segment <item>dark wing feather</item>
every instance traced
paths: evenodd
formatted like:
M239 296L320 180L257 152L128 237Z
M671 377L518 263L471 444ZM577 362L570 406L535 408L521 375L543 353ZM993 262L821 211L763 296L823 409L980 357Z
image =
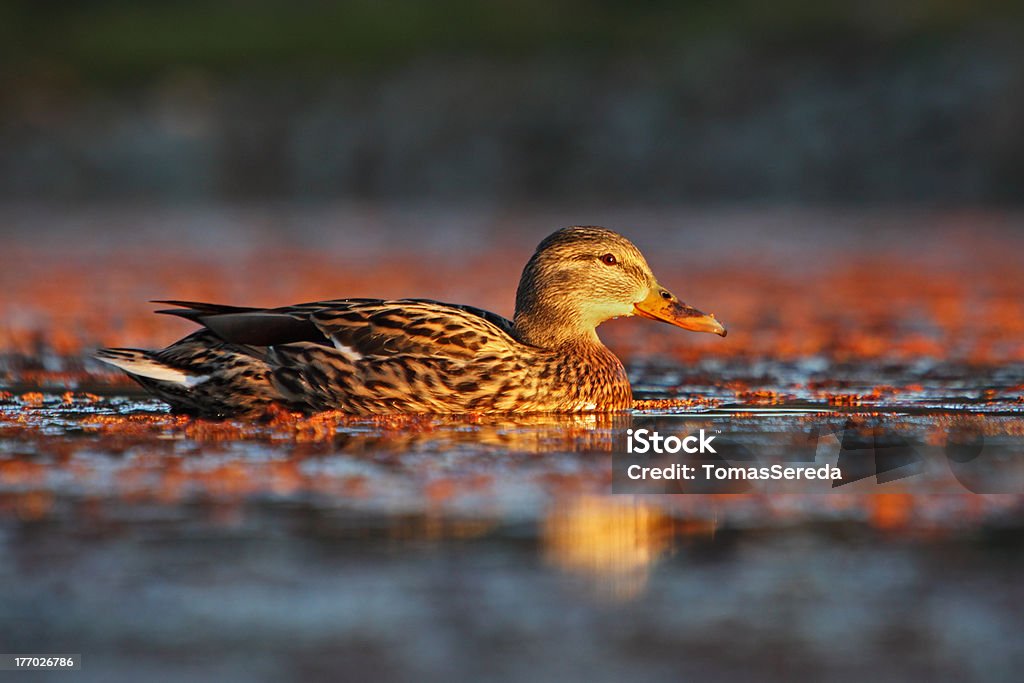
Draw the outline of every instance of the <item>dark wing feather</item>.
M199 302L175 300L153 300L149 303L167 304L179 308L157 310L156 313L181 317L198 323L201 316L209 315L249 312L261 310L257 308L232 306Z
M205 315L199 316L196 321L202 324L220 338L229 343L261 347L273 346L299 342L311 342L330 345L330 342L311 320L269 311L255 311L251 312Z
M226 342L240 345L261 347L305 341L327 344L329 340L306 318L272 310L188 301L166 300L152 302L173 305L181 308L160 310L156 313L181 317L202 325Z

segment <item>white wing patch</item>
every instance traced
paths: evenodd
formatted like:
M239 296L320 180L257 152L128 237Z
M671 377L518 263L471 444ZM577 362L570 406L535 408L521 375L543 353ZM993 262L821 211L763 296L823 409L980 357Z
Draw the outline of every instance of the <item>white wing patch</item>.
M356 362L363 359L363 356L351 347L340 342L337 338L332 336L331 340L336 349L350 362Z
M170 367L152 359L140 356L132 358L110 357L97 356L99 360L119 368L129 373L150 379L181 385L187 388L191 388L210 379L210 375L194 375L181 370Z

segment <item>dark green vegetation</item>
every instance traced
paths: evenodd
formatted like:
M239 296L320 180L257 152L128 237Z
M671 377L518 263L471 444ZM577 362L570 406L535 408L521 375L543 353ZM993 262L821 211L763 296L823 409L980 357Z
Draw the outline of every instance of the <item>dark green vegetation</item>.
M783 49L842 49L844 45L874 43L907 50L942 41L950 34L981 27L1021 25L1021 3L996 0L969 3L933 0L897 3L808 3L796 0L768 3L747 0L681 3L656 0L638 3L617 1L585 2L577 0L476 2L472 0L315 2L256 0L249 2L213 2L205 0L171 3L122 1L41 3L23 0L0 7L0 49L6 69L19 76L58 71L103 83L151 77L173 67L190 67L227 74L257 70L296 70L312 72L371 69L395 65L425 55L470 55L502 59L549 54L572 54L597 59L626 52L677 51L700 41L725 39Z

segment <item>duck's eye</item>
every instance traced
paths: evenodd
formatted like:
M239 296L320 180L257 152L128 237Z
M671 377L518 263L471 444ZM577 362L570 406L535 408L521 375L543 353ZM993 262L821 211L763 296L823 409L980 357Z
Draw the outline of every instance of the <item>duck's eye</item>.
M601 262L607 265L612 266L618 263L616 258L612 253L607 253L600 257Z

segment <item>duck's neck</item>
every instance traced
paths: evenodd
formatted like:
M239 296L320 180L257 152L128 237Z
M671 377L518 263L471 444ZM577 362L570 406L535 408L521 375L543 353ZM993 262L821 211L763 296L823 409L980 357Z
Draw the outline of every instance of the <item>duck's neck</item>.
M514 327L517 338L524 343L540 348L551 349L563 349L595 347L605 348L598 337L593 326L588 326L570 313L558 312L546 315L517 309L514 321Z
M632 395L628 376L620 360L592 334L592 338L569 337L554 343L550 337L542 338L541 343L546 345L548 351L539 353L538 375L545 390L551 393L559 410L570 411L614 411L627 410L632 407Z
M574 284L559 274L538 275L539 268L536 255L525 267L517 292L514 322L514 327L517 338L524 343L541 348L551 349L594 346L604 348L596 334L596 321L586 319L578 302L566 296L566 292L574 290Z
M541 379L546 377L558 395L559 409L571 411L614 410L627 410L632 407L632 395L629 380L621 361L599 339L593 325L572 324L575 320L564 312L560 315L537 315L534 310L517 308L513 330L521 342L555 352L546 369L541 371Z

